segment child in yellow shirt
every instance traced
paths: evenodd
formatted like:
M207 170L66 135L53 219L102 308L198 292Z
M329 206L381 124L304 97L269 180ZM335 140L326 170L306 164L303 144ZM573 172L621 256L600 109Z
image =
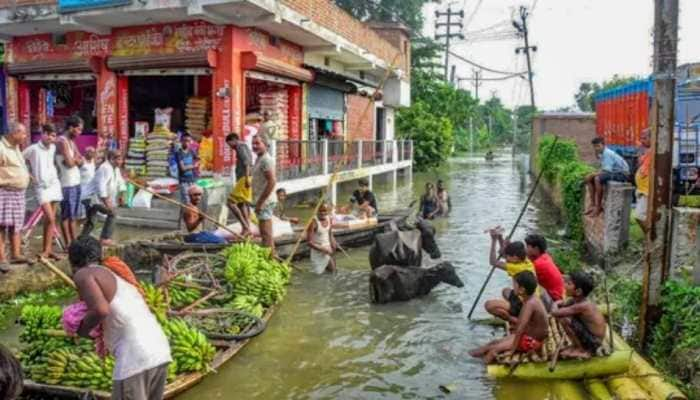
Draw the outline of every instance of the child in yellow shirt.
M491 236L490 262L491 266L504 270L511 278L523 271L529 271L535 274L535 270L533 265L527 257L526 246L520 241L506 243L498 229L491 229L489 232ZM485 306L486 311L493 315L510 323L514 326L518 320L517 318L522 308L522 301L517 294L512 288L503 288L501 299L493 299L486 301ZM501 259L497 252L496 245L498 242L500 250L505 260Z

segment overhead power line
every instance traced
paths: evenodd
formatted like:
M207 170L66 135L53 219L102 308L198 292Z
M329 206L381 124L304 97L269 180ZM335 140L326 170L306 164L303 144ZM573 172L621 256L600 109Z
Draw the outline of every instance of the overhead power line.
M463 56L458 54L451 51L449 51L446 53L468 64L486 71L498 74L514 76L525 74L526 72L503 71L492 68L486 67L481 64L474 61L470 60ZM389 9L385 6L380 3L376 3L371 0L364 0L364 2L380 8L391 15L395 20L404 24L407 26L411 26L393 11ZM418 32L414 32L418 38L432 40Z

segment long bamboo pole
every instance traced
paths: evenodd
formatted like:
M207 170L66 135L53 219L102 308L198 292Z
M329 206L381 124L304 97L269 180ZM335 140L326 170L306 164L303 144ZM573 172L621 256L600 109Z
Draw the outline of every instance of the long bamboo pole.
M56 266L48 260L42 256L39 257L40 264L44 265L48 269L55 274L62 280L70 286L77 290L77 287L74 281L61 270Z
M547 162L558 142L559 138L556 135L554 141L543 161L541 170L540 170L526 201L521 210L516 221L506 239L510 240L514 234L536 190L546 168ZM474 301L469 312L468 317L470 320L477 305L496 268L493 265Z
M157 193L150 189L138 183L131 179L126 178L127 182L131 183L138 188L150 193L156 197L160 199L184 209L190 207L180 202ZM207 220L211 222L218 227L225 230L230 233L238 240L244 239L238 234L226 226L220 223L214 218L204 213L200 209L199 213Z

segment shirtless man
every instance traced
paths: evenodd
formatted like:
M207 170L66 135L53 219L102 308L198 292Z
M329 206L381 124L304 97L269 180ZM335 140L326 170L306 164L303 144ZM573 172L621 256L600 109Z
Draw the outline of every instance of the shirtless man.
M589 358L594 355L603 343L607 329L607 325L604 317L595 304L589 301L587 297L594 287L593 279L590 274L581 271L577 271L565 277L565 286L568 299L556 303L556 309L551 312L552 316L558 318L574 343L573 347L561 350L561 355L572 358Z
M499 354L506 353L512 354L517 352L526 353L534 351L539 351L548 335L548 327L547 314L544 304L536 294L537 280L533 273L527 270L519 273L514 277L514 289L522 300L523 304L514 333L469 352L472 357L483 358L485 363L490 364Z

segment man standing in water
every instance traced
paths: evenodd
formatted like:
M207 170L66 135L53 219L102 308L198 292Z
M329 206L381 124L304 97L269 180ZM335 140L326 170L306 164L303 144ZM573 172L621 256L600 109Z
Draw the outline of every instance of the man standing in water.
M36 190L37 200L44 214L43 245L41 256L57 260L61 259L51 250L56 229L55 219L57 207L57 203L62 200L61 184L60 184L55 164L55 150L56 132L53 124L46 124L42 126L42 132L40 141L28 147L23 153L30 167Z
M0 139L0 272L8 272L4 265L7 261L5 251L5 239L9 234L11 245L11 263L21 264L28 261L21 254L21 244L20 231L24 222L26 202L25 193L30 181L30 176L20 146L26 142L27 136L26 127L20 123L10 123L8 127L8 133Z
M77 237L77 220L79 216L81 194L80 189L81 177L80 168L84 161L74 140L82 133L83 127L83 122L81 118L77 116L72 116L66 119L66 131L64 135L58 139L56 153L57 155L56 160L59 167L59 177L62 189L61 216L61 229L67 246Z
M272 220L277 201L275 192L276 180L274 159L267 153L268 139L264 136L257 134L253 140L253 150L257 155L257 159L253 168L252 175L252 180L253 198L255 202L255 211L258 221L263 245L271 248L273 256L275 251L274 244Z
M110 352L116 359L113 376L112 400L147 400L162 399L166 382L168 364L172 361L168 341L159 323L149 309L138 288L135 284L104 266L100 265L102 258L102 249L100 243L90 236L81 236L69 246L69 260L74 273L73 278L81 299L86 303L88 309L78 329L78 335L90 339L90 332L101 323L103 327L105 343Z

